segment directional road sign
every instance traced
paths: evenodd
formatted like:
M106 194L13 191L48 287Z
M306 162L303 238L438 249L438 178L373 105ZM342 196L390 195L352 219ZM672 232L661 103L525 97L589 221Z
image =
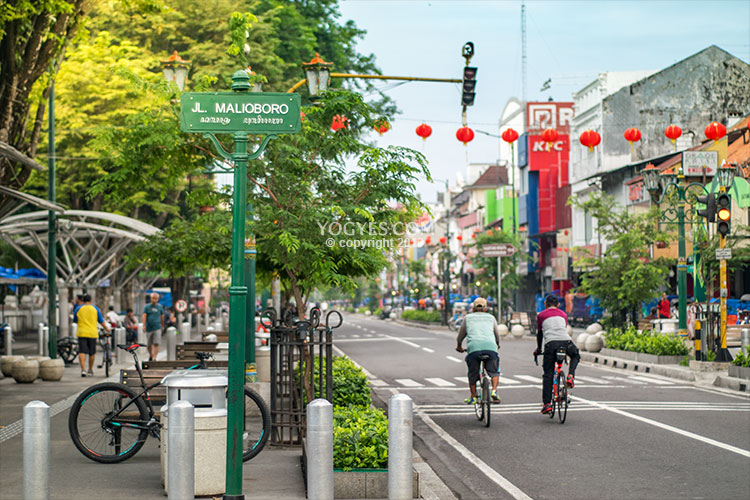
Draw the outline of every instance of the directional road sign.
M498 244L484 244L481 248L481 252L483 257L506 257L514 255L517 251L516 247L509 243L502 243Z

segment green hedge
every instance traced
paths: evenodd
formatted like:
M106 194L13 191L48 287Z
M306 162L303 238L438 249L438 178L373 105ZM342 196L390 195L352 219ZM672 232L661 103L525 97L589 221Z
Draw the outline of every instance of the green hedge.
M333 426L333 446L334 450L333 467L338 469L349 470L357 468L377 469L388 467L388 421L384 411L376 408L354 406L346 408L335 408Z
M656 355L687 355L689 350L680 337L670 335L658 334L652 335L648 330L640 333L632 325L624 331L618 328L612 328L605 335L607 348L612 349L637 352Z
M362 306L357 309L357 313L364 314L369 310L368 307L364 306Z
M346 307L345 311L349 313L354 313L356 311L354 307L353 306L350 306Z
M333 385L332 390L332 403L334 407L363 406L369 406L372 402L369 381L363 371L348 357L333 357L332 368ZM313 388L316 398L321 397L319 390L320 371L319 358L314 358ZM296 383L301 384L300 376L304 366L301 362L296 369Z
M745 346L735 357L731 364L744 367L750 367L750 350Z
M381 308L377 308L373 313L373 315L378 316L378 317L382 314L383 310L382 306Z
M441 313L438 311L410 310L407 310L402 313L401 318L407 320L414 320L430 322L441 322Z

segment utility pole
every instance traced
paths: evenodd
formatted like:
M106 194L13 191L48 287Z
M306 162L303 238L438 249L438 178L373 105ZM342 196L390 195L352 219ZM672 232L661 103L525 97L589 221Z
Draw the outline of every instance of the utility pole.
M445 180L446 212L446 240L445 263L445 267L443 279L443 284L444 288L443 292L444 298L443 325L447 325L449 315L448 311L450 307L450 242L450 223L451 201L449 189L448 180Z
M57 318L56 297L57 293L56 282L56 212L52 208L48 213L48 266L47 270L48 290L48 352L51 359L57 359ZM55 160L55 105L54 80L50 83L48 126L48 196L50 203L56 203Z

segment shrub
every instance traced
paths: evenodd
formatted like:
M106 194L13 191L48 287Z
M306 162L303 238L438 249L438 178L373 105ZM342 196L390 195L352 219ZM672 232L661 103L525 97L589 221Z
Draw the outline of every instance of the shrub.
M345 311L349 313L354 313L356 311L354 307L353 306L350 306L346 307Z
M406 310L401 315L402 319L409 320L413 320L431 322L441 322L441 313L438 311L412 310Z
M735 357L731 364L744 367L750 367L750 350L745 346Z
M360 406L368 406L372 403L369 382L363 371L348 358L338 356L333 358L332 365L332 376L333 380L332 395L332 406L337 407ZM325 396L320 394L320 367L319 358L315 356L313 368L313 390L316 398ZM301 374L305 366L301 362L297 367L295 372L297 383L301 385ZM304 401L305 406L308 401ZM303 393L303 398L306 399Z
M364 306L362 306L357 309L357 313L361 314L365 314L368 309L368 307Z
M373 312L374 317L375 316L379 316L378 317L382 314L383 310L383 308L381 307L377 309Z
M632 325L623 332L620 328L612 328L605 335L607 348L619 350L638 352L656 355L687 355L689 351L688 347L682 342L681 338L675 336L662 334L652 335L648 331L640 333Z
M384 411L376 408L351 406L347 408L334 408L333 423L334 434L333 439L333 467L345 470L350 470L356 468L388 468L388 421Z

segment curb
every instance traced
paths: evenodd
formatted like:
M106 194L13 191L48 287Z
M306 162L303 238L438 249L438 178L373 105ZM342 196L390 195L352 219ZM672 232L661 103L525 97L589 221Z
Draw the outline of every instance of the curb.
M444 331L452 331L449 327L438 324L430 325L430 324L414 322L409 320L405 320L398 318L400 319L393 319L393 321L399 324L406 326L410 326L424 329L428 330L432 330L437 328Z

